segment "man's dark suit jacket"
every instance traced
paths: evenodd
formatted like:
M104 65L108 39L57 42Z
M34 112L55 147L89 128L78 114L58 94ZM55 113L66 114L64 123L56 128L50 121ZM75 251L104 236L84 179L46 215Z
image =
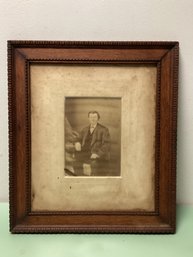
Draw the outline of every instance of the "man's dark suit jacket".
M102 125L98 123L93 132L93 134L91 144L91 154L94 153L98 155L100 159L107 160L111 159L110 158L110 136L108 128L107 128ZM80 139L82 147L85 145L86 138L88 134L89 132L90 134L90 125L84 128L83 129L80 134Z

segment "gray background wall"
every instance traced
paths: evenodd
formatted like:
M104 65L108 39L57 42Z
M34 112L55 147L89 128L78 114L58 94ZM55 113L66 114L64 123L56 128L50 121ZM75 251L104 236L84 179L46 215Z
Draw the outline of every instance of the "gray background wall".
M193 0L128 0L78 0L74 1L66 0L0 0L0 201L8 201L8 130L7 125L8 121L7 114L7 40L10 39L14 40L18 39L35 40L178 40L180 43L180 62L179 95L178 136L178 161L177 165L178 179L178 190L177 199L178 203L193 204L193 160L192 156L193 150L193 45L193 32L192 28L193 20Z

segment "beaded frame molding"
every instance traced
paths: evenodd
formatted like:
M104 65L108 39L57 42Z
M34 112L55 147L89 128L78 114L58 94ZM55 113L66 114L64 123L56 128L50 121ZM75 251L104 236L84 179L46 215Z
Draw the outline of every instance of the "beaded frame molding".
M178 80L178 66L179 46L178 42L74 42L52 41L8 41L8 83L9 117L9 171L10 183L9 187L10 193L10 231L13 233L175 233L176 227L176 150L177 128L177 102ZM156 95L155 170L155 210L152 212L140 211L118 211L114 210L110 211L52 211L36 212L31 210L31 124L30 65L34 63L43 65L46 64L71 64L88 65L97 64L108 65L119 64L129 65L133 64L146 65L152 64L156 66L157 72L156 91Z

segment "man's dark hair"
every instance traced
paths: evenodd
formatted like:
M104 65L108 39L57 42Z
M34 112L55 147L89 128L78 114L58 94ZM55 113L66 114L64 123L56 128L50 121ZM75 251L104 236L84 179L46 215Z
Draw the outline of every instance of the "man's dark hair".
M99 115L98 111L94 111L96 110L92 111L89 111L88 114L88 118L90 114L97 114L99 120L100 118L100 113Z

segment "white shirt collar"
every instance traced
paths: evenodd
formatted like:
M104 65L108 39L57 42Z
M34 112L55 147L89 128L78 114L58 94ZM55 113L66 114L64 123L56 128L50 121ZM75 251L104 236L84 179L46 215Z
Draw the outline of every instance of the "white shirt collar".
M90 128L94 129L97 125L97 124L93 125L90 125Z

